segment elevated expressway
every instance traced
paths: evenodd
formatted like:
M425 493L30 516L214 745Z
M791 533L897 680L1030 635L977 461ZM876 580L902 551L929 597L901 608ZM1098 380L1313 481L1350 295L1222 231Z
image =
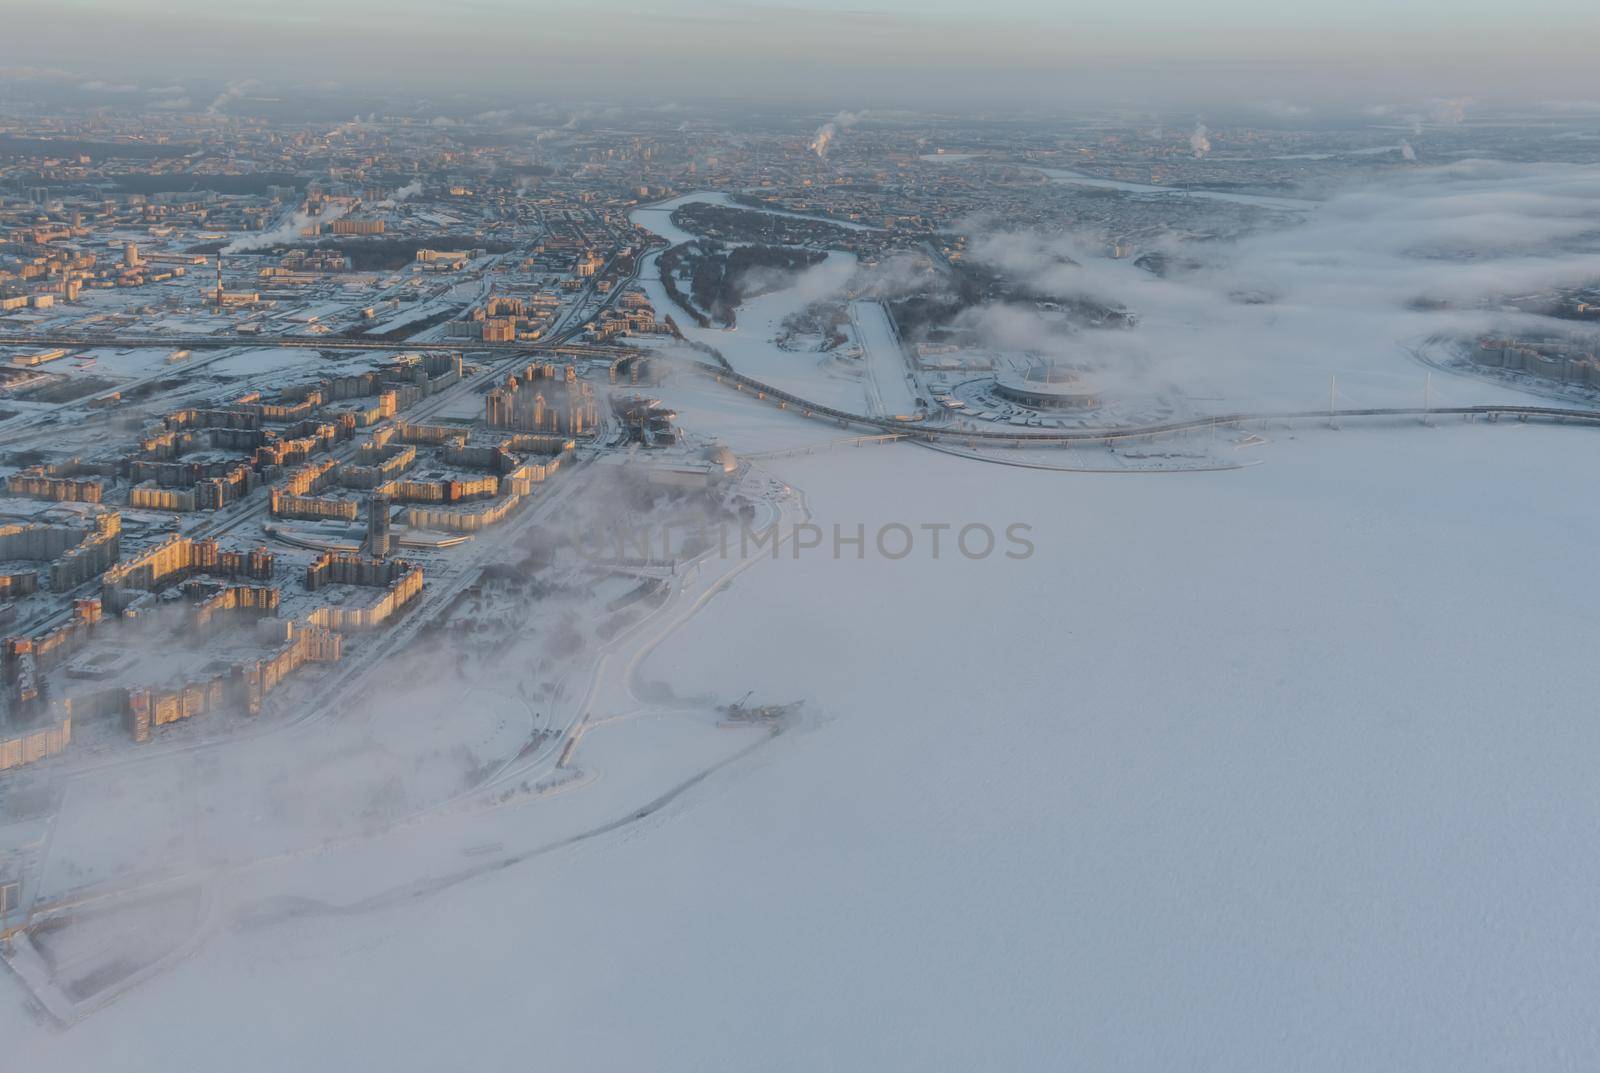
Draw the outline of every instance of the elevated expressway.
M0 346L33 346L118 349L155 348L179 350L245 348L293 348L356 351L468 350L506 355L559 353L564 356L606 358L615 357L620 348L565 342L562 335L575 334L575 328L538 342L489 342L473 339L432 341L368 339L350 336L234 333L199 334L56 331L37 333L0 333Z

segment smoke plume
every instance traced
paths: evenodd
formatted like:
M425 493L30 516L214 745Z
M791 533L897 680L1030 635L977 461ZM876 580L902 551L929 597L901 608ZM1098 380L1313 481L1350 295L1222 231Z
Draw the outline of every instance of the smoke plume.
M261 84L252 78L239 81L229 82L224 89L211 103L206 109L206 115L217 115L222 113L230 103L259 88Z
M343 205L328 205L318 216L297 209L288 219L268 230L242 236L234 240L221 250L222 255L264 248L298 240L306 227L314 223L329 223L345 214L349 209Z
M846 130L858 123L866 113L842 111L819 127L808 147L820 158L826 158L831 144L842 130Z

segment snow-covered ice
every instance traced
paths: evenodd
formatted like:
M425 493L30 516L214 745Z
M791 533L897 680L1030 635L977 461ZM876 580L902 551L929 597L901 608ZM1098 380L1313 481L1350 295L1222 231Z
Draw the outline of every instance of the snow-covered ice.
M1597 750L1593 536L1600 524L1592 477L1571 466L1593 436L1585 428L1451 424L1282 433L1262 466L1227 473L1150 477L1048 475L897 446L768 464L804 493L816 524L1030 523L1037 553L1022 561L921 550L901 560L787 556L749 569L644 661L640 673L684 695L807 697L801 723L744 761L720 769L645 821L424 896L358 913L297 919L227 934L62 1036L27 1021L18 1001L0 1004L21 1067L281 1069L287 1064L408 1070L516 1065L535 1039L541 1064L582 1068L1346 1069L1578 1069L1600 1046L1592 999L1600 985L1600 927L1587 909L1600 874L1591 847L1600 801L1588 760ZM570 795L620 819L656 793L609 777ZM538 801L510 813L516 824L541 823Z
M872 412L885 416L909 416L918 408L909 368L888 313L881 302L863 300L850 303L851 324L863 349L870 386L869 399Z

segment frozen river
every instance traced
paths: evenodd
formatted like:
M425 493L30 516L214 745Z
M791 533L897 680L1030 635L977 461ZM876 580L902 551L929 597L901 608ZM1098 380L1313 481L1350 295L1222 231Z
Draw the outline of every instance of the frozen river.
M1319 202L1306 199L1179 187L1162 186L1093 177L1068 169L1036 168L1053 181L1094 188L1118 190L1133 193L1197 198L1229 202L1287 211L1309 211L1318 207Z
M868 396L876 383L872 364L863 369L838 360L831 353L786 349L778 345L786 321L819 297L843 293L855 271L856 259L851 254L832 249L818 265L796 275L790 286L744 301L738 310L736 328L700 327L673 302L660 281L657 253L646 257L638 280L657 310L673 314L685 339L715 348L738 371L811 400L855 413L868 412ZM633 222L676 242L693 238L670 223L671 208L689 201L710 199L721 195L689 194L659 207L635 210L630 216ZM866 319L874 333L873 344L877 362L898 361L903 376L904 365L883 308L873 303L878 315ZM893 398L904 401L906 414L912 410L909 391L886 375L886 389ZM858 332L852 315L851 333Z
M916 411L915 390L897 333L882 302L862 300L850 303L851 322L864 353L872 412L882 416L909 416Z
M1590 760L1597 752L1593 540L1600 516L1589 478L1557 460L1591 449L1592 429L1451 424L1435 428L1303 429L1250 471L1159 477L1049 475L949 458L902 444L768 463L804 492L817 526L1025 521L1038 550L1026 560L941 555L781 558L751 568L641 667L680 696L808 698L802 724L747 760L718 771L651 817L606 836L392 904L234 928L66 1033L31 1020L15 982L0 979L0 1025L16 1069L227 1070L517 1068L535 1038L542 1066L588 1069L1172 1070L1451 1071L1582 1069L1599 1048L1600 936L1591 909L1600 869L1592 848L1600 802ZM583 745L607 777L550 803L620 818L662 792L652 774L684 745L658 720L604 727ZM542 803L473 821L465 846L565 830ZM719 389L744 446L811 424ZM433 835L425 828L348 883L406 882ZM338 873L308 859L308 894L341 905ZM648 736L612 753L607 736L630 726Z
M693 203L713 204L776 216L811 220L829 224L848 230L869 231L876 229L867 224L825 216L790 212L767 207L757 208L737 203L725 192L697 191L633 210L628 216L632 222L662 236L674 245L694 240L697 236L678 227L671 220L672 211L683 205Z

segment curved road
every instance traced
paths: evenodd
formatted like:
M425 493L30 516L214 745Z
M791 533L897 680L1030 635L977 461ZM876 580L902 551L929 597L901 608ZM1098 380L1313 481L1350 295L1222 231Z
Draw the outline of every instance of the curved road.
M1000 446L1106 444L1265 421L1330 420L1373 417L1483 416L1496 421L1499 417L1600 424L1600 410L1508 404L1436 407L1406 407L1240 412L1144 425L1033 432L967 429L858 414L817 403L721 366L692 360L690 367L720 383L731 383L736 390L753 392L758 399L775 401L780 407L798 409L804 417L819 417L845 424L893 432L912 440L991 444Z

